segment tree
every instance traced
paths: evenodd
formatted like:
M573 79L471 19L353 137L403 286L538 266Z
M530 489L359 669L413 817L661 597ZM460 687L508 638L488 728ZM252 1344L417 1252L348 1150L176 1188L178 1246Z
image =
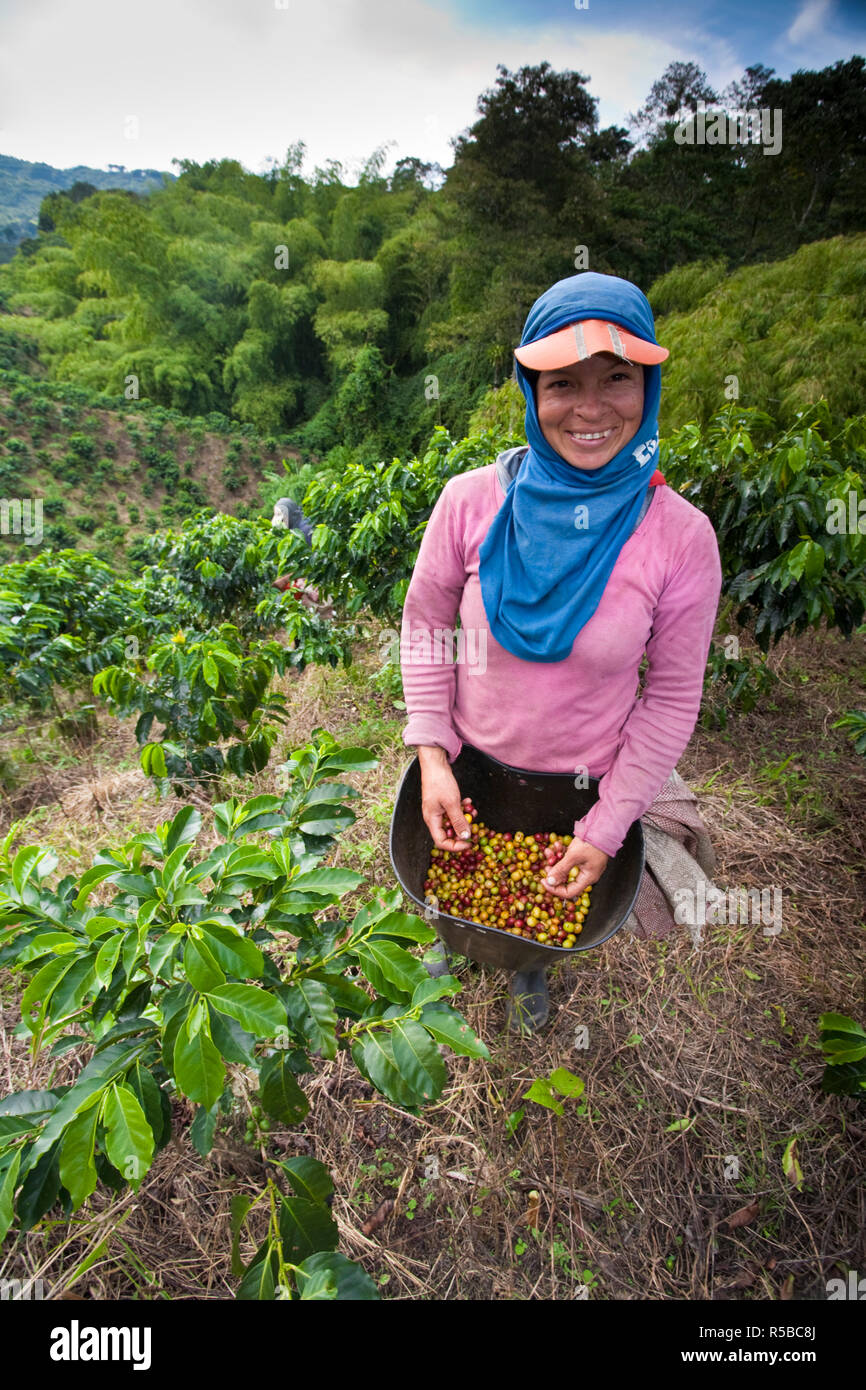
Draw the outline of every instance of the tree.
M670 64L659 79L654 83L645 104L634 116L630 116L630 124L639 131L641 136L650 139L663 137L665 125L672 120L679 121L689 114L698 112L698 102L711 103L718 101L718 96L710 84L706 73L694 63L677 61Z
M536 67L523 67L515 75L499 64L496 86L482 94L477 103L480 118L467 133L451 141L456 155L445 187L458 194L472 211L484 212L484 196L490 180L508 185L527 184L539 191L547 208L559 209L568 193L577 167L573 155L595 129L597 101L586 90L587 77L575 72L555 73L547 61ZM477 187L481 202L471 197L473 186ZM482 170L488 175L488 181L476 178ZM460 177L466 171L470 178Z

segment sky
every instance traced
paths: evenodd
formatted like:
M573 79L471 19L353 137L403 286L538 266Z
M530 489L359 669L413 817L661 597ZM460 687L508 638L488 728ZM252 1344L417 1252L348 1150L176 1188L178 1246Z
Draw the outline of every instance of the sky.
M495 84L498 63L512 70L546 61L557 71L575 70L589 78L589 92L599 99L600 125L626 124L671 61L697 61L718 91L758 62L785 78L800 68L819 68L866 52L866 0L624 0L256 0L149 0L141 6L111 0L0 0L0 153L65 168L78 165L177 170L171 160L234 158L259 173L299 140L305 143L304 173L337 159L349 183L377 147L386 146L385 173L402 157L413 156L448 167L453 159L449 141L474 123L478 95Z

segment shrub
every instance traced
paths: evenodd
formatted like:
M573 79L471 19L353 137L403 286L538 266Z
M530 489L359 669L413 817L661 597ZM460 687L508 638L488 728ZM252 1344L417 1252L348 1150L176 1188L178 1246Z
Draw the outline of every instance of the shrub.
M94 1051L70 1086L24 1091L6 1099L0 1149L0 1240L14 1224L29 1231L59 1202L76 1212L102 1182L137 1189L173 1133L172 1095L185 1097L196 1109L188 1137L202 1156L210 1152L219 1118L241 1108L231 1085L232 1069L242 1065L257 1074L261 1113L282 1126L298 1125L311 1108L302 1080L323 1060L347 1052L361 1074L389 1103L416 1113L442 1093L448 1077L440 1046L471 1058L490 1055L464 1019L445 1001L460 991L453 977L431 980L412 949L435 939L425 922L400 910L400 892L381 893L343 917L340 900L363 884L362 876L321 862L354 815L344 803L359 793L333 776L377 766L364 749L342 749L319 728L286 762L287 793L218 804L206 836L194 808L96 858L90 870L49 885L57 857L37 845L10 852L14 830L0 847L0 922L5 940L0 962L32 975L21 999L22 1023L32 1036L34 1053L56 1051L82 1038ZM327 1210L330 1176L313 1158L281 1158L275 1165L292 1196L268 1176L262 1196L276 1215L247 1269L235 1264L242 1298L304 1297L372 1297L372 1282L335 1252L338 1231ZM235 1237L253 1204L244 1196L232 1204ZM286 940L293 942L291 972L284 976L279 964ZM91 902L99 885L108 902Z
M866 417L853 417L840 429L833 429L825 403L818 403L784 432L764 413L731 405L714 417L703 431L697 424L686 425L662 443L660 465L667 479L711 518L719 540L725 593L735 600L739 624L753 619L755 640L764 652L787 631L799 632L824 621L848 636L862 619L866 602L866 537L847 525L851 495L858 505L866 490L860 471L866 437ZM833 528L832 519L841 507L846 529Z
M94 457L96 450L95 442L84 433L71 433L68 437L67 442L68 450L70 455L85 462L90 460Z

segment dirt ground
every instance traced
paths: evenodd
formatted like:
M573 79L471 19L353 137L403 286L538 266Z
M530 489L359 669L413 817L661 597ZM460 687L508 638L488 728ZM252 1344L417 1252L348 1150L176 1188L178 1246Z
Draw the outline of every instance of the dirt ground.
M866 1265L866 1119L862 1102L822 1094L819 1015L830 1010L866 1018L864 911L866 880L866 762L832 723L846 710L863 705L865 641L812 634L784 641L771 657L779 681L761 708L714 733L699 727L678 766L697 794L717 851L719 886L781 889L784 930L769 936L754 922L709 928L698 945L685 927L665 941L639 941L623 932L551 972L552 1021L539 1036L522 1040L504 1032L506 977L466 962L457 968L463 992L454 1002L490 1047L490 1061L449 1058L450 1083L440 1100L417 1118L385 1102L359 1076L346 1053L303 1079L313 1107L302 1127L273 1133L269 1154L309 1153L331 1166L342 1251L363 1264L388 1299L826 1299L826 1280ZM243 1146L244 1108L203 1161L185 1136L190 1107L178 1100L176 1133L136 1195L99 1191L69 1224L53 1211L38 1229L3 1245L0 1278L42 1278L52 1297L227 1298L237 1289L230 1262L230 1195L261 1190L266 1155ZM5 751L23 777L4 799L3 823L22 817L21 842L52 842L65 870L86 868L94 851L172 815L178 804L158 801L137 768L131 729L103 717L96 742L78 751L35 729L10 736ZM334 861L365 874L370 886L394 887L386 840L396 784L410 756L401 741L402 715L371 682L372 665L360 651L356 665L336 672L316 667L287 678L293 717L280 750L303 744L315 726L375 751L380 767L355 777L357 821L341 839ZM45 1081L45 1063L30 1065L22 1042L13 1038L19 983L7 974L1 984L0 1083L4 1092ZM558 1116L523 1098L531 1083L561 1065L585 1081L585 1092ZM54 1081L73 1075L82 1059L64 1055ZM266 772L244 794L270 789ZM782 1155L795 1139L786 1173Z

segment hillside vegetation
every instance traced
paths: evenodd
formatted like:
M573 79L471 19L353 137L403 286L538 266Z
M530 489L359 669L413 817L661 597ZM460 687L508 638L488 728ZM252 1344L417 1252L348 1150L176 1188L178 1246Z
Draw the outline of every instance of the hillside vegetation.
M270 513L275 498L284 495L301 499L314 469L298 467L298 453L271 436L260 438L252 427L213 413L208 417L187 418L172 409L110 397L0 369L0 496L42 499L44 546L83 549L126 566L126 550L138 538L177 524L203 507L241 517ZM0 537L0 557L32 558L33 546L11 532Z
M290 145L282 164L259 176L229 158L200 165L182 159L178 179L143 198L104 189L82 198L52 197L43 209L44 230L0 270L0 334L31 345L50 377L118 397L134 382L138 397L197 416L216 410L266 433L295 430L297 444L324 456L336 448L369 462L420 447L438 422L461 435L486 389L511 375L512 352L531 302L552 282L583 268L619 274L655 291L660 312L691 317L670 323L677 352L671 365L672 424L706 391L719 404L723 377L740 367L747 401L784 418L795 402L833 395L828 366L835 336L854 371L845 400L862 390L859 344L862 285L852 265L863 244L835 241L866 232L864 152L857 135L866 120L866 62L856 57L783 82L756 66L724 93L714 93L696 64L673 64L654 85L632 131L599 127L596 102L583 75L542 65L500 75L478 99L478 120L457 139L448 171L409 157L384 177L385 146L372 153L352 186L336 161L303 177L303 144ZM679 119L690 118L699 100L733 113L745 105L785 109L785 141L770 158L758 144L685 145L674 139ZM827 239L841 249L790 262L795 285L782 296L763 266ZM730 306L751 299L751 281L736 282L718 303L706 295L719 275L747 267L756 275L754 305L742 312ZM815 341L785 352L785 326L803 312L802 289ZM702 324L718 312L723 319L712 357ZM842 302L828 314L817 307L823 294ZM695 347L695 365L677 377Z
M33 162L0 154L0 263L11 259L18 244L25 238L36 237L39 230L54 230L51 221L39 217L43 202L64 194L75 202L99 189L127 190L143 195L175 178L174 174L148 169L127 169L120 166L111 166L106 170L82 165L61 169L43 162Z
M657 340L671 352L663 366L660 426L663 435L693 420L703 425L728 401L765 411L785 426L793 423L799 412L823 398L836 422L859 412L866 397L866 235L814 242L781 261L727 270L723 261L699 261L674 269L651 285L648 296L655 314ZM470 430L495 427L509 432L522 427L525 402L516 381L510 380L497 389L491 387L470 417Z

